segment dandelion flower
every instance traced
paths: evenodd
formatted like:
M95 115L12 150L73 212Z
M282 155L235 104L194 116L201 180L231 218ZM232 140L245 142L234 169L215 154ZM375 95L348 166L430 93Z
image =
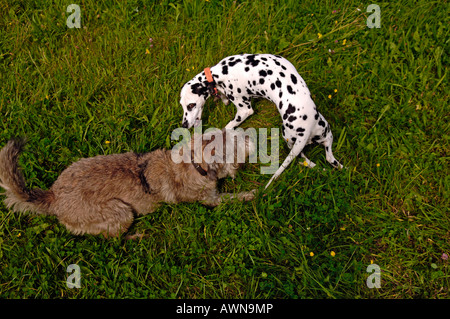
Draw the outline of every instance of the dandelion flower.
M332 95L328 95L328 98L331 99L332 97Z
M378 163L377 162L376 167L380 167L380 164Z
M330 254L332 257L336 257L334 256L336 255L334 251L331 251Z
M304 166L308 166L308 165L307 161L304 161L303 164Z
M312 257L315 255L313 254L315 253L311 252L308 254Z
M111 143L108 139L107 141L106 139L105 144L110 144Z
M338 90L336 89L334 91L336 94Z
M320 33L317 34L319 39L320 39L324 36Z
M346 39L343 40L343 45L347 44L346 43Z
M147 48L145 54L150 54L149 48L148 50Z

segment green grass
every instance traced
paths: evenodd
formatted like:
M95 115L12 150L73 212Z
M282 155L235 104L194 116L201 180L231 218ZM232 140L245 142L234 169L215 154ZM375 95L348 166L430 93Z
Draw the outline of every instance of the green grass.
M29 144L20 161L30 187L49 188L63 169L78 158L133 150L139 152L174 146L169 134L182 123L182 111L178 101L181 86L194 75L226 56L241 53L270 53L283 55L291 61L308 84L318 108L331 124L335 139L333 153L348 169L337 171L326 162L323 147L307 147L306 155L319 165L314 169L305 169L297 159L266 192L262 191L271 176L260 174L260 164L248 164L235 180L227 179L220 183L221 191L247 190L258 187L261 192L253 202L243 204L231 201L211 210L197 203L162 206L157 212L137 219L133 229L150 235L139 241L72 235L54 218L13 213L0 204L0 298L450 298L450 263L441 256L450 255L448 74L449 26L447 3L438 1L377 2L381 9L381 29L366 27L367 5L356 1L217 1L80 1L82 29L68 29L66 7L75 1L8 1L0 3L0 145L13 136L28 136ZM241 126L260 128L280 127L281 120L275 108L269 101L254 101L256 113ZM224 127L233 116L235 107L207 101L203 119L204 127ZM380 289L368 289L366 267L373 262L382 269ZM81 266L81 289L67 289L68 264ZM286 144L280 139L280 161L289 153Z

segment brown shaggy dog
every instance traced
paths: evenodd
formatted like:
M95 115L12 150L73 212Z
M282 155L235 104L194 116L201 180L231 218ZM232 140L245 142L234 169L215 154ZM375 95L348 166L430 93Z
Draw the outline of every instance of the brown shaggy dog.
M236 198L240 200L253 200L254 191L235 194L219 194L217 190L217 179L227 176L233 176L242 164L237 162L236 151L244 151L246 157L255 150L254 143L247 137L243 143L233 143L235 148L229 151L235 154L233 163L207 162L207 155L202 152L201 163L194 163L192 150L190 161L178 163L173 162L170 150L159 150L142 154L131 152L122 154L102 155L81 159L64 170L49 190L28 189L18 166L18 157L24 145L24 140L10 140L0 152L0 186L6 190L5 205L15 211L53 215L74 234L101 234L107 237L116 237L128 230L134 219L134 214L141 215L153 212L161 202L174 203L200 201L205 205L216 206L225 198ZM201 139L202 150L215 139L210 136L210 140ZM240 137L238 132L228 130L233 137ZM227 130L219 131L225 142ZM222 156L226 157L226 147Z

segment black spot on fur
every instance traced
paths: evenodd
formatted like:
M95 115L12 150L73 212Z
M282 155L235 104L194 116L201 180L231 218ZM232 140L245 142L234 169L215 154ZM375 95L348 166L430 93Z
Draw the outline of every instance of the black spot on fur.
M283 106L283 102L281 100L279 104L279 109L281 110Z
M285 74L282 72L279 73L281 77L285 77Z
M239 115L236 119L237 122L240 122L241 121L241 117Z
M229 89L232 90L233 89L233 85L231 84L229 84Z
M288 119L289 122L292 122L296 120L298 118L295 116L290 116Z
M319 126L325 127L325 122L322 120L321 119L318 123Z
M287 115L291 114L295 112L295 107L291 104L289 104L287 109L286 112Z
M270 88L273 90L275 90L275 84L273 83L271 83Z
M261 85L264 84L265 80L264 82L264 78L260 78L259 81L259 82Z
M237 92L240 93L243 91L239 88L237 88Z
M245 72L248 72L250 68L249 67L245 67L244 71L245 69Z
M275 83L278 88L281 88L282 84L280 80L279 82L278 78Z
M308 115L304 115L303 117L303 121L304 119L306 121L308 117L306 116Z
M300 127L299 127L295 130L298 132L303 132L306 130L304 128Z
M272 70L268 70L267 73L268 75L272 75L273 73L273 71Z
M258 65L260 61L255 59L256 55L251 55L247 56L247 58L246 65L250 65L254 67Z
M264 70L260 70L259 73L260 76L265 77L267 76L267 72Z
M222 74L226 75L227 73L228 75L228 66L223 66L222 69Z
M231 58L230 61L228 64L231 68L232 67L236 64L242 62L242 60L238 59L234 61L231 61Z
M316 120L318 120L319 116L318 112L317 114L316 112L315 119Z
M233 95L229 94L228 93L227 97L230 101L234 101L234 99L235 99Z
M191 86L192 93L197 95L202 96L202 95L206 98L208 95L208 90L206 86L204 86L200 83L196 83Z
M294 85L295 84L297 83L297 79L294 74L291 74L291 79Z
M287 88L288 92L293 95L297 94L295 93L290 85L288 85Z

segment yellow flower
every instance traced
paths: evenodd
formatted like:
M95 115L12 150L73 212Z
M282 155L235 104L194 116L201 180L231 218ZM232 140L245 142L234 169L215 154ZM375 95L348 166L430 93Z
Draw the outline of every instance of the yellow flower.
M324 36L320 33L317 34L319 39L320 39Z
M328 98L331 99L332 97L332 95L328 95Z
M334 91L336 94L338 90L336 89Z
M380 167L380 164L378 163L377 162L376 167Z
M347 44L346 43L346 39L343 40L343 45Z
M105 144L110 144L111 143L108 139L107 141L106 139Z
M308 165L307 161L304 161L303 164L304 166L308 166Z
M343 231L347 228L344 227L341 227L340 230Z
M311 252L308 254L312 257L315 255L313 254L315 253Z
M335 255L336 255L334 251L331 251L330 254L333 258Z
M145 54L150 54L150 52L147 48Z

